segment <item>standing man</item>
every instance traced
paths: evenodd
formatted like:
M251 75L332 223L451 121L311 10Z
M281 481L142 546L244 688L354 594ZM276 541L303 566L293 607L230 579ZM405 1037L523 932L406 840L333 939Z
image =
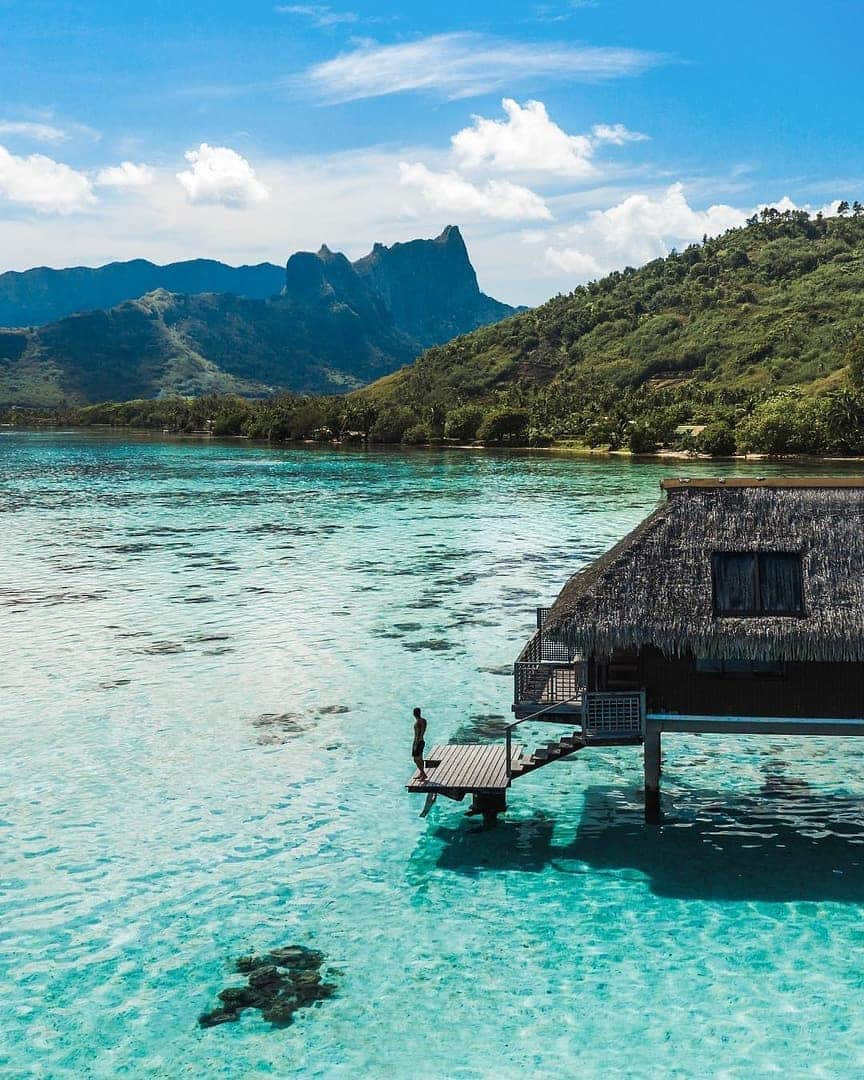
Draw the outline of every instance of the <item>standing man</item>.
M414 762L419 772L419 779L423 784L429 780L425 770L425 764L423 756L425 748L425 736L427 725L426 719L422 716L420 707L416 707L413 711L414 721L413 729L414 733L411 753Z

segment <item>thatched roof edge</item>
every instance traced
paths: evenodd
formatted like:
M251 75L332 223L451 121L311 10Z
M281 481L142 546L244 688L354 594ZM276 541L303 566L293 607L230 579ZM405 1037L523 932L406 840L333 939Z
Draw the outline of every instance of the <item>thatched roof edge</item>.
M610 550L571 578L550 610L545 627L582 655L609 656L613 651L653 645L669 656L689 654L728 659L864 662L864 481L833 485L777 484L761 487L746 484L677 489L671 497ZM715 617L712 606L710 559L714 550L800 550L805 563L805 616Z

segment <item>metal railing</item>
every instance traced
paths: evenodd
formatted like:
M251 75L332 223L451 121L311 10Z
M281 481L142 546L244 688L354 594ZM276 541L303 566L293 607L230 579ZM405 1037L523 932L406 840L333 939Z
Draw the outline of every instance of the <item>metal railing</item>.
M551 608L545 607L537 607L536 612L537 631L528 642L529 647L534 640L539 638L540 650L539 659L543 661L553 661L568 662L572 659L569 647L561 637L555 634L543 631Z
M549 694L571 696L576 693L576 680L581 686L586 685L580 669L585 666L579 661L574 661L567 643L558 636L545 633L541 626L532 636L524 646L514 666L514 701L535 701L540 704L558 700ZM541 693L541 687L548 685L550 693Z
M556 701L508 725L505 730L505 766L507 780L512 778L512 732L517 726L528 721L537 720L543 715L563 705L577 702L581 703L581 724L582 734L586 741L597 740L643 738L645 728L646 702L646 691L615 691L589 692L581 690L570 698Z
M582 732L586 739L597 738L621 738L642 737L644 733L646 706L646 697L645 690L639 691L621 691L587 692L582 702Z
M581 661L567 664L539 663L525 663L517 662L514 666L514 703L543 705L562 704L580 697L587 687L587 666Z
M528 721L535 720L543 714L550 711L561 704L566 704L566 702L557 702L540 709L526 717L518 719L507 726L505 730L505 764L506 776L509 781L512 775L512 732L519 725Z

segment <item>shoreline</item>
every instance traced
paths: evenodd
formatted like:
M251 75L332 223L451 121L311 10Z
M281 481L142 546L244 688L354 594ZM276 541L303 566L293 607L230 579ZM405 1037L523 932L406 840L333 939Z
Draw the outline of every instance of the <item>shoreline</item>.
M278 441L254 438L244 435L214 435L208 432L166 432L153 429L104 424L79 425L26 424L18 425L2 423L0 433L24 431L45 431L131 435L156 439L224 443L244 443L254 446L275 449L286 448L360 449L366 451L399 451L403 452L460 451L525 454L550 453L592 458L618 458L623 461L734 462L772 463L783 462L835 463L864 466L864 456L848 457L799 454L790 455L740 454L713 457L703 452L660 449L652 453L635 454L629 450L551 444L546 446L517 446L450 443L446 442L416 444L371 442L367 440L339 439L323 441L309 439Z

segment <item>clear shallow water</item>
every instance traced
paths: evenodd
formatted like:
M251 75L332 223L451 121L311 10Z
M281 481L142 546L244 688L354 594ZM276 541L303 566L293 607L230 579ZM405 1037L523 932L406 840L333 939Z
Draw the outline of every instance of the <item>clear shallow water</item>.
M718 471L716 467L642 464L552 456L276 450L65 434L0 434L0 701L0 1075L19 1077L470 1077L860 1075L864 1069L861 947L864 942L864 753L851 741L669 737L665 744L665 826L647 831L641 821L639 749L587 752L518 781L506 820L485 834L451 802L419 820L420 801L406 794L411 706L423 704L434 740L492 734L509 712L509 665L533 624L533 605L551 600L569 574L624 534L656 503L661 475ZM321 949L339 974L339 997L298 1014L293 1028L274 1031L253 1011L236 1024L200 1031L196 1017L213 1006L238 954L297 942Z

